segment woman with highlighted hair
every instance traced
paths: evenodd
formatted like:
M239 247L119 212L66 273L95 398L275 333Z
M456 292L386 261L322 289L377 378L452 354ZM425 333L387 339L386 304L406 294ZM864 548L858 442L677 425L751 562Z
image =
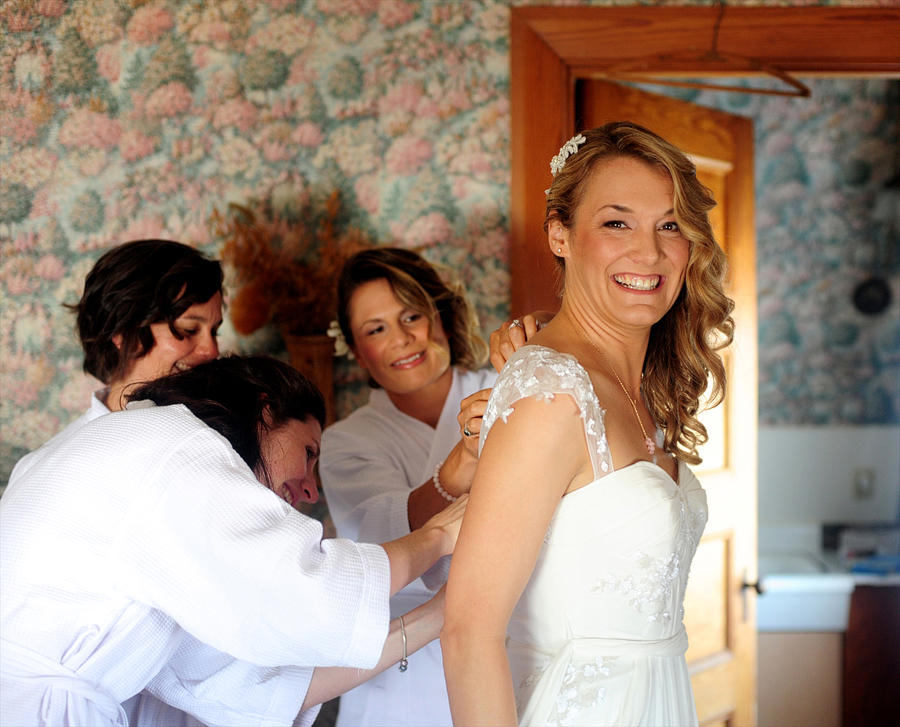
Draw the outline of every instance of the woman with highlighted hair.
M698 723L684 654L688 646L681 611L689 568L707 518L705 494L687 465L700 462L696 448L708 438L697 416L700 398L711 382L714 404L724 395L725 370L718 352L733 337L732 304L723 291L726 257L714 238L707 213L715 204L686 155L655 134L630 122L616 122L575 135L552 161L545 220L549 249L563 272L561 312L508 360L489 400L480 432L480 457L447 586L446 618L441 640L454 725L636 725L681 727Z
M360 252L346 263L338 283L338 323L350 349L369 376L373 390L368 403L324 433L320 472L325 497L339 536L378 544L409 534L468 490L475 470L478 434L488 392L497 374L480 368L487 358L487 348L477 334L473 313L460 287L443 279L435 268L415 252L394 248L377 248ZM341 697L338 727L409 724L421 727L451 724L439 644L435 642L422 649L406 674L391 670ZM446 558L391 599L391 615L401 615L427 601L445 583L449 564Z

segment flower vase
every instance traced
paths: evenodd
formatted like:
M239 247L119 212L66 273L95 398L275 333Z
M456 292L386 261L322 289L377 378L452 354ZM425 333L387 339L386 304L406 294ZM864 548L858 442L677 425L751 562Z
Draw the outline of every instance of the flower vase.
M334 339L324 334L300 335L282 333L287 348L290 364L313 381L322 393L325 400L326 412L326 426L335 421L335 401L333 381L333 369Z

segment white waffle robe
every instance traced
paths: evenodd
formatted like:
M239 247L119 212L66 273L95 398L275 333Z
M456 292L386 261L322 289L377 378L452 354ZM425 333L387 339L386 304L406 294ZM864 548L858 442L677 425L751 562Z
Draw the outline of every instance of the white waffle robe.
M182 723L261 725L312 724L317 708L299 714L315 666L373 667L379 658L388 629L389 562L383 548L340 540L321 540L321 524L298 513L258 481L225 439L180 406L133 408L100 417L65 437L55 438L42 447L28 469L12 480L0 503L0 725L125 725L128 716L119 705L143 690L184 711ZM151 702L141 715L141 724L171 724L178 713L157 702L161 715L155 721Z
M108 389L100 389L92 393L90 406L86 412L68 425L42 446L42 448L24 455L16 464L9 478L9 482L14 481L30 468L32 464L40 458L40 452L43 447L67 438L79 430L86 424L106 414L111 412L104 402L108 393Z
M319 472L328 505L339 536L369 543L383 543L409 534L408 503L409 493L432 477L437 463L445 458L461 438L457 417L462 399L478 391L492 386L497 376L491 369L472 372L454 368L452 384L436 429L397 410L384 390L373 390L369 403L325 431ZM451 720L438 639L415 653L405 674L391 668L341 697L337 727L374 727L378 725L426 727L450 726ZM448 577L449 556L442 559L421 578L414 581L391 599L391 617L402 615L431 598Z

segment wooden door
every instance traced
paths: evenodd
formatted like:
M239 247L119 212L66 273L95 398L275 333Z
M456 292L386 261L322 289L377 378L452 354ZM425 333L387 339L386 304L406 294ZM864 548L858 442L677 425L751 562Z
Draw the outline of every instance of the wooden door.
M719 10L718 5L663 7L655 4L608 7L527 6L511 8L510 38L511 164L510 244L511 308L514 315L559 307L553 286L557 274L542 231L546 189L550 180L549 161L575 132L574 93L577 78L601 78L610 65L646 56L709 47ZM771 65L796 75L835 75L857 77L900 74L900 7L736 7L728 6L720 26L719 49ZM720 75L701 64L694 68L687 64L669 75L694 78Z
M756 321L752 191L749 177L740 172L752 167L750 130L738 121L721 146L733 149L734 160L693 152L705 158L704 179L724 202L720 220L734 273L731 292L738 305L738 333L729 359L731 395L719 424L726 429L718 472L701 474L708 489L713 518L692 570L687 612L707 616L707 603L693 604L704 582L728 604L716 610L705 646L696 625L688 625L693 636L689 657L694 670L699 711L704 724L754 725L755 721L754 606L752 597L745 603L739 588L742 565L755 576L756 451ZM578 79L601 77L609 65L647 55L707 47L719 10L716 6L676 7L643 6L601 7L557 7L515 7L511 9L511 150L510 263L512 312L516 315L559 306L554 290L555 267L542 230L549 160L576 130L576 107L585 108L585 98L576 104L576 88L586 91ZM900 7L728 7L720 29L718 48L764 62L797 75L837 75L859 77L900 73ZM676 132L663 134L690 148L678 132L680 111L668 117ZM707 77L709 69L684 67L678 77ZM722 513L742 513L746 523L731 527ZM712 174L716 159L726 162L719 175ZM700 132L706 121L686 124ZM736 673L736 687L726 688Z
M612 120L630 120L651 129L689 153L697 165L699 178L714 192L718 205L711 215L715 232L730 260L729 294L736 300L735 320L737 327L735 343L725 356L729 376L727 401L704 415L712 438L700 451L705 463L695 469L709 496L710 519L692 566L685 604L685 619L690 645L687 655L701 725L747 725L755 723L756 683L756 635L753 597L742 587L746 577L756 573L756 307L752 124L748 119L604 81L580 80L575 88L575 115L579 128L591 128Z

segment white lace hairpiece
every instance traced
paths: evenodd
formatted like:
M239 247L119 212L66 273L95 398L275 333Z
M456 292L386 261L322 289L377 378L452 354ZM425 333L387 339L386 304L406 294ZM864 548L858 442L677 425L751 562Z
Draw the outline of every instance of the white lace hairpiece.
M553 178L564 168L567 158L578 151L580 146L587 141L583 134L579 133L573 137L562 146L558 154L551 159L550 167ZM544 192L549 195L549 188Z
M337 320L332 320L326 333L330 337L334 338L334 357L346 355L350 360L355 358L347 343L343 333Z

